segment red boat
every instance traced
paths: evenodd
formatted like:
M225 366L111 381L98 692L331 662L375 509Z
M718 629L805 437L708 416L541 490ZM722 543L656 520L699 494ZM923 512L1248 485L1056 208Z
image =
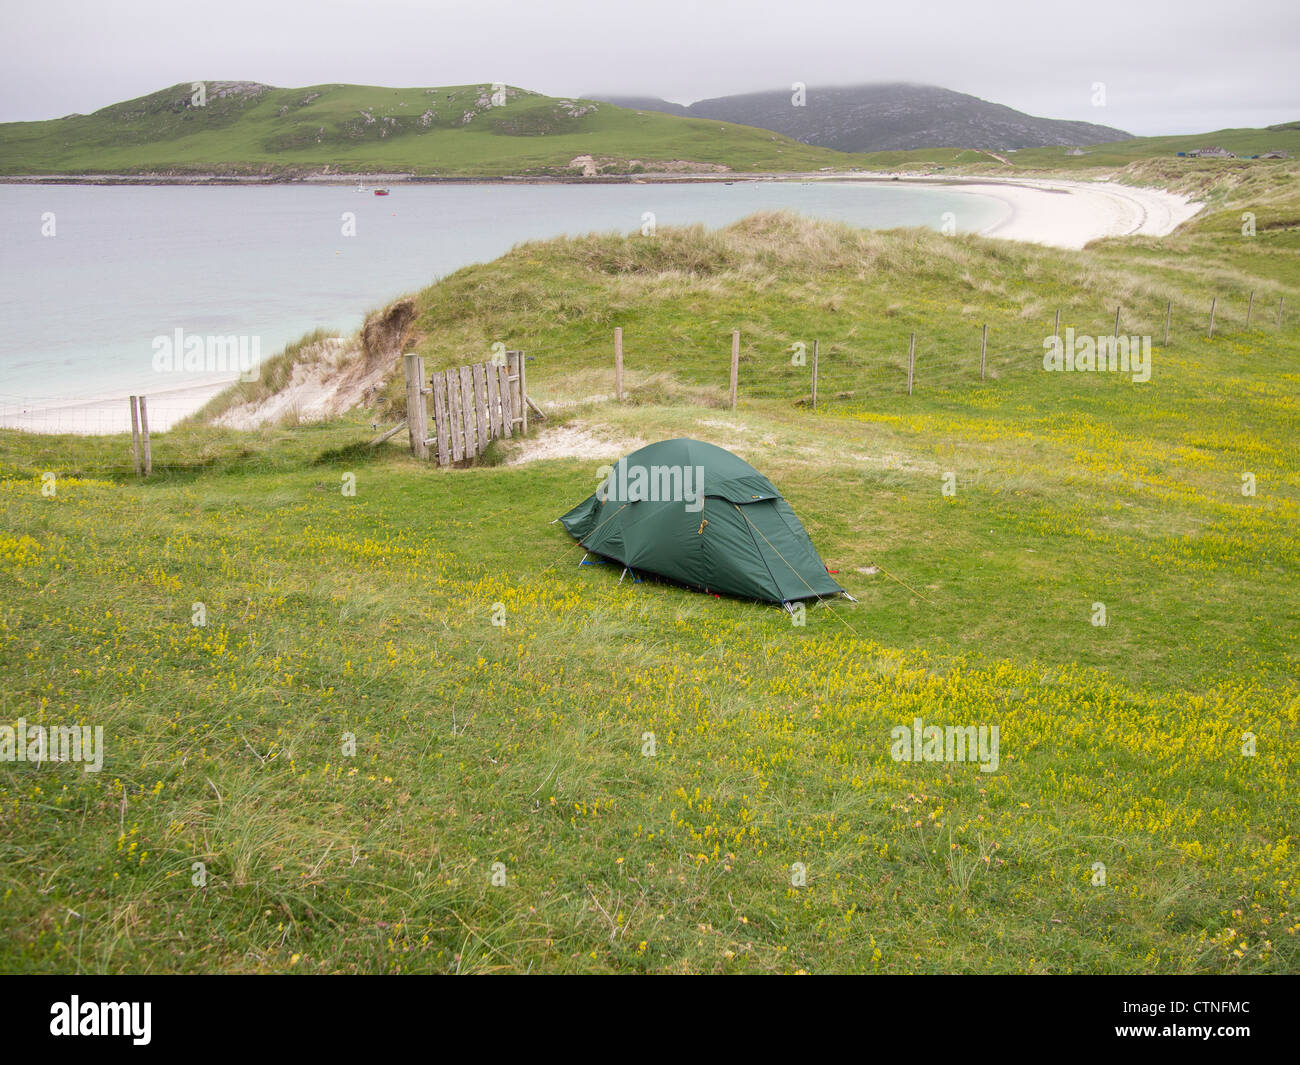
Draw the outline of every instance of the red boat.
M374 190L374 196L389 196L389 189L385 188L378 188Z

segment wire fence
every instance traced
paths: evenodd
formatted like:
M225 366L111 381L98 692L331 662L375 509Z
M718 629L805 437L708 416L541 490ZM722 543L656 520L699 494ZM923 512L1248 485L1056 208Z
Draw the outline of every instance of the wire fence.
M1050 309L1037 327L1015 306L984 322L971 315L929 314L902 307L874 319L858 321L838 316L817 325L837 330L828 337L796 341L752 328L727 334L712 326L677 334L664 342L638 335L635 329L620 328L618 350L623 360L616 365L615 328L603 323L556 344L546 335L510 347L523 349L528 363L537 367L539 386L585 370L595 373L582 383L600 389L607 373L611 398L621 384L631 399L649 378L666 373L716 394L724 405L731 401L731 375L734 371L735 399L777 400L822 408L839 401L855 402L957 391L1042 369L1045 339L1074 332L1099 337L1123 334L1143 336L1159 347L1194 337L1212 340L1245 330L1279 332L1284 326L1284 301L1266 306L1252 294L1207 296L1202 306L1147 303L1141 306ZM103 452L103 469L131 471L131 410L127 396L26 396L0 392L0 427L48 435L127 436L119 452ZM164 393L148 400L149 433L159 436L195 412L198 405ZM152 467L157 471L188 466L169 464L165 442ZM643 401L653 402L653 387Z
M521 345L542 369L563 376L579 365L599 368L615 393L621 380L626 395L637 398L637 379L668 369L689 383L721 390L724 404L730 401L733 375L736 399L781 400L820 407L838 400L866 400L968 389L979 384L1041 371L1048 341L1054 336L1067 346L1072 336L1092 338L1098 345L1113 337L1143 344L1134 352L1173 347L1190 339L1224 339L1231 334L1281 332L1284 322L1284 300L1266 305L1252 293L1207 296L1196 304L1147 301L1135 306L1049 307L1036 323L1017 304L985 319L973 315L925 314L909 308L892 309L888 315L857 322L833 315L801 340L750 327L729 334L717 332L706 338L677 336L665 342L624 326L576 343ZM551 356L565 356L562 369Z
M41 399L33 400L0 398L0 428L15 429L33 433L85 435L131 434L131 421L128 397L112 400L59 400ZM187 405L150 403L148 411L150 432L163 432L194 413L196 408Z

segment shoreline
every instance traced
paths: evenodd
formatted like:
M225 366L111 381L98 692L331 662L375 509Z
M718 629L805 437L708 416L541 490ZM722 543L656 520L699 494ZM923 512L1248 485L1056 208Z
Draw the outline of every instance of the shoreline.
M129 393L106 391L95 395L67 399L35 397L28 401L0 401L0 428L42 434L113 435L131 432ZM238 382L239 376L188 384L153 392L142 392L147 402L148 427L151 435L168 430L200 409L216 396Z
M1123 236L1167 236L1202 210L1204 205L1188 196L1161 189L1123 185L1113 181L1080 182L1048 179L1015 185L972 179L951 186L1000 201L1009 209L1006 218L980 231L983 236L1078 250L1095 240Z
M663 171L637 174L611 174L586 177L577 174L563 175L423 175L384 172L245 175L201 174L170 175L166 174L80 174L0 175L0 185L118 185L166 187L211 186L253 187L291 185L320 187L365 185L521 185L573 184L582 185L617 184L663 184L681 182L808 180L813 176L824 178L829 176L822 172L745 172Z
M1077 181L1065 179L1007 178L955 175L911 175L874 172L757 175L711 174L646 175L593 178L414 178L404 175L349 175L311 180L255 179L165 180L102 174L103 181L44 176L19 179L0 177L0 184L240 185L257 187L288 184L345 185L376 180L392 185L463 184L666 184L688 182L818 181L941 188L1002 203L1003 216L976 233L980 236L1075 250L1099 238L1133 235L1166 236L1201 210L1203 205L1169 190L1122 185L1112 180ZM106 393L95 396L28 404L0 403L0 428L46 433L109 434L131 431L127 394ZM162 432L194 413L238 378L182 386L148 395L150 432Z
M1003 219L978 231L978 235L1078 250L1091 241L1107 237L1131 235L1165 236L1196 214L1204 206L1181 194L1157 187L1123 185L1109 177L1079 180L1069 178L897 173L876 171L818 172L758 173L653 172L639 175L563 176L449 176L374 173L368 174L251 175L44 175L0 176L0 185L34 186L77 185L152 187L259 187L291 185L310 187L346 187L356 184L398 186L644 185L698 183L833 182L944 188L1000 201L1006 210Z

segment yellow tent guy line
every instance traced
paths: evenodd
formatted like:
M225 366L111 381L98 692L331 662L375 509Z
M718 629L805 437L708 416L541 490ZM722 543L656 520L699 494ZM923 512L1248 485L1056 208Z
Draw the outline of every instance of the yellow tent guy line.
M566 553L576 547L583 546L581 540L575 540L572 544L568 545L556 558L556 559L536 575L539 576L557 564ZM595 532L630 504L624 503L621 507L590 531L587 535L588 537Z
M931 605L937 605L930 599L887 571L876 563L870 563L879 571L902 586L906 589ZM800 519L806 521L810 520L824 529L828 527L813 516L805 516ZM846 541L844 537L838 537L834 538L843 545Z
M933 601L904 582L891 574L881 566L874 564L878 570L896 582L931 605L936 605Z

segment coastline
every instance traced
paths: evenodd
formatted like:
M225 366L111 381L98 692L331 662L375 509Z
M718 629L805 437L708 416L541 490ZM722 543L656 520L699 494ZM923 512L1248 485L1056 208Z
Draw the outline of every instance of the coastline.
M65 399L0 400L0 428L52 434L107 435L131 432L131 423L128 393L105 392L97 395ZM237 382L238 376L146 393L148 425L151 434L165 431L200 409L213 398Z
M981 236L1077 250L1096 239L1130 235L1167 236L1204 206L1169 190L1122 185L1111 180L1080 181L1063 179L917 175L874 172L818 173L761 174L673 174L576 178L412 178L408 175L326 175L292 181L264 178L202 180L193 175L175 181L128 175L0 177L0 184L263 185L278 184L349 185L359 181L391 184L570 184L811 181L936 187L1000 202L1003 217L977 232ZM120 392L70 399L0 401L0 428L47 433L107 434L130 432L128 397ZM149 394L150 432L162 432L198 410L237 380L233 377Z
M36 175L0 176L0 185L46 186L51 185L204 186L262 187L275 185L348 186L356 184L397 186L456 185L573 185L802 182L892 184L944 188L998 200L1006 208L1002 220L979 231L979 235L1078 250L1092 240L1125 235L1166 236L1203 207L1184 195L1153 187L1125 185L1110 179L1077 180L1062 178L894 173L877 171L744 173L679 171L590 177L529 175L455 176L370 173L341 174L320 172L302 175L138 174Z
M1052 178L861 174L850 179L819 177L826 180L849 180L931 186L998 200L1005 209L1002 219L978 231L981 236L1076 250L1097 239L1130 235L1167 236L1198 213L1205 206L1187 196L1160 188L1125 185L1109 179L1086 181Z

